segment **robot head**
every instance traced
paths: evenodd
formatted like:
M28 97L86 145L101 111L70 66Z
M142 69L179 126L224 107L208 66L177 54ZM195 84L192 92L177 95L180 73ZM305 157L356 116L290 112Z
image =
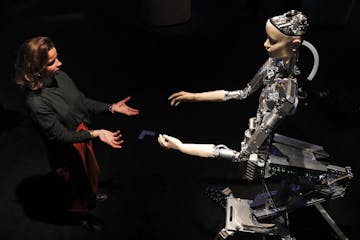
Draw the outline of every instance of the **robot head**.
M302 36L306 33L308 26L307 17L299 11L295 10L291 10L281 15L275 16L269 19L272 24L281 32L286 35L291 36Z

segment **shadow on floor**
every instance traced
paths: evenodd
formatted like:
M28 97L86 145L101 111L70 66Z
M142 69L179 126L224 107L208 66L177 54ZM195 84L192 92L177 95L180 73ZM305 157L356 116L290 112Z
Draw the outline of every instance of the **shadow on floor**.
M1 116L0 123L0 134L4 132L9 131L15 128L25 119L26 115L23 113L18 112L11 110L5 110L3 106L0 103L0 118Z
M75 225L79 224L79 219L75 216L70 215L69 213L65 211L66 207L65 207L70 198L70 187L64 183L61 178L50 172L50 173L28 177L20 181L17 186L15 192L17 201L23 208L25 215L31 219L58 225Z

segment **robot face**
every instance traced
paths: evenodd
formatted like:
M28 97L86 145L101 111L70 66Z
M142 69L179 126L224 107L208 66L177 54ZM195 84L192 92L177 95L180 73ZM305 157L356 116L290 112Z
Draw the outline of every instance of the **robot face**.
M288 36L279 31L272 23L268 20L266 24L266 30L267 38L264 44L264 46L269 55L269 57L274 58L281 58L285 60L286 60L292 57L296 51L301 42L301 41L300 37Z

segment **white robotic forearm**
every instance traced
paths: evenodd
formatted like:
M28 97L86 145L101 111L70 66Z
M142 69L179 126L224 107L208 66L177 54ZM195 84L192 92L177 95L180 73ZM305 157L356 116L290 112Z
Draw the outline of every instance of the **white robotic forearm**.
M187 143L183 143L179 148L179 150L183 153L194 156L204 157L206 158L210 158L214 157L214 145L212 144L201 144Z

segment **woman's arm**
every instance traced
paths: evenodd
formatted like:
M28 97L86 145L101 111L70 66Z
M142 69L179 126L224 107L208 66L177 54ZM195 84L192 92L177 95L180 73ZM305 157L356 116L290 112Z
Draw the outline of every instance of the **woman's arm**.
M110 110L113 114L115 112L124 114L130 116L137 115L139 114L139 110L131 107L129 107L126 103L132 98L129 96L124 99L112 104Z
M44 104L32 102L28 103L29 108L31 117L43 136L47 139L51 141L55 141L65 143L71 143L84 142L89 140L93 138L99 138L103 142L109 145L114 148L121 148L122 146L123 140L121 140L121 135L119 130L112 132L104 129L94 130L84 130L78 131L74 130L70 130L63 125L57 118L56 114L51 108L51 107Z

